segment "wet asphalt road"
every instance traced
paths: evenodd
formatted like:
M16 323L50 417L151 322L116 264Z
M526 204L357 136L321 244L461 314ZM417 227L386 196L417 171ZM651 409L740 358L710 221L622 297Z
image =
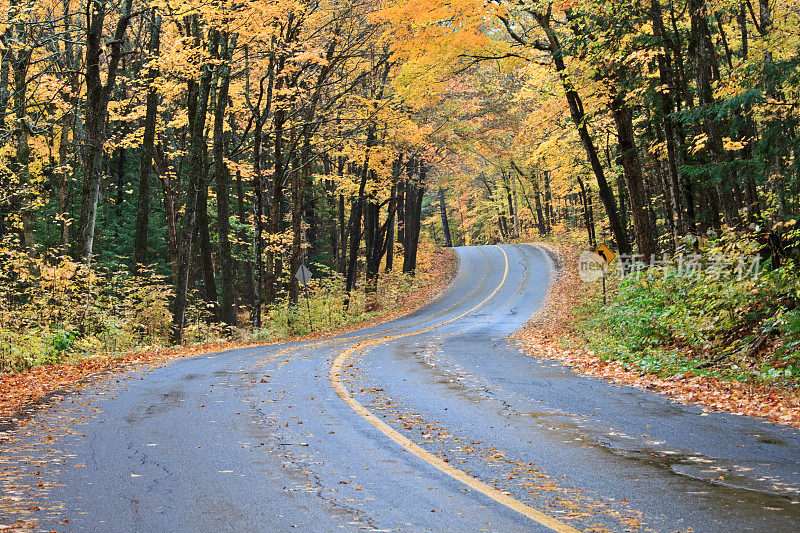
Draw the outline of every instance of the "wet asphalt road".
M0 433L0 524L35 523L40 530L83 531L548 531L545 527L463 485L396 444L349 407L335 392L328 375L332 360L356 341L406 333L440 324L467 311L497 289L493 297L467 315L430 330L371 346L347 363L343 381L356 399L388 424L449 464L578 530L800 531L800 431L759 421L675 404L649 392L580 376L559 365L522 354L507 338L542 304L552 273L550 258L539 247L519 246L459 248L460 269L450 288L433 303L403 319L335 339L243 349L179 360L167 366L111 376L36 413L28 424Z

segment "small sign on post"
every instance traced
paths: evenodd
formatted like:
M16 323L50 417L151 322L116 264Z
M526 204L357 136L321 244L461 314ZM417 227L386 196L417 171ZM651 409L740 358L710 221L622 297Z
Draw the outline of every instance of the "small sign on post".
M295 276L304 287L313 276L312 272L303 264L301 264L296 273Z
M603 305L606 306L606 274L609 264L617 255L605 245L600 245L595 253L602 261L601 268L602 266L603 299Z
M617 255L612 251L605 245L600 245L595 253L603 260L605 264L603 266L604 270L608 269L608 265Z
M311 316L309 298L307 290L307 285L308 281L312 278L313 274L305 265L306 264L301 264L296 273L295 276L303 287L306 299L309 322L310 328L313 333L313 324Z

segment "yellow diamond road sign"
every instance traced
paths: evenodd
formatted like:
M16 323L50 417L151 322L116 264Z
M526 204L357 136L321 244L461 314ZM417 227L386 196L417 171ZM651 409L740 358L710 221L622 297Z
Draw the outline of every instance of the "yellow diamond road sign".
M608 265L617 255L612 251L605 245L600 245L595 253L604 261L603 268L604 270L607 269Z

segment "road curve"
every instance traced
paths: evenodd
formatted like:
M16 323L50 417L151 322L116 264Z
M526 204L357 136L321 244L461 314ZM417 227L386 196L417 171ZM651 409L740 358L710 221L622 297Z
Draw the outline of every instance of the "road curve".
M549 255L537 246L458 247L459 271L448 290L428 306L396 321L332 339L229 351L179 360L167 366L113 375L34 414L27 425L9 426L0 436L0 524L35 522L36 529L65 531L563 531L605 528L611 530L800 531L800 431L755 420L674 404L655 394L575 374L559 365L522 354L507 338L542 304L553 271Z

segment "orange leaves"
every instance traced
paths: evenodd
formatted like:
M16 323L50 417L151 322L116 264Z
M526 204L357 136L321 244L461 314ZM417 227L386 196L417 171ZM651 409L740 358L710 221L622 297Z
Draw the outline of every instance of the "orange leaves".
M503 55L507 46L505 42L493 40L486 31L491 24L496 23L495 15L504 9L500 5L476 0L462 0L458 2L434 2L419 0L400 0L389 3L374 17L391 25L391 33L388 39L395 57L403 61L394 87L410 102L429 102L443 92L449 74L463 63L466 57L475 54Z

